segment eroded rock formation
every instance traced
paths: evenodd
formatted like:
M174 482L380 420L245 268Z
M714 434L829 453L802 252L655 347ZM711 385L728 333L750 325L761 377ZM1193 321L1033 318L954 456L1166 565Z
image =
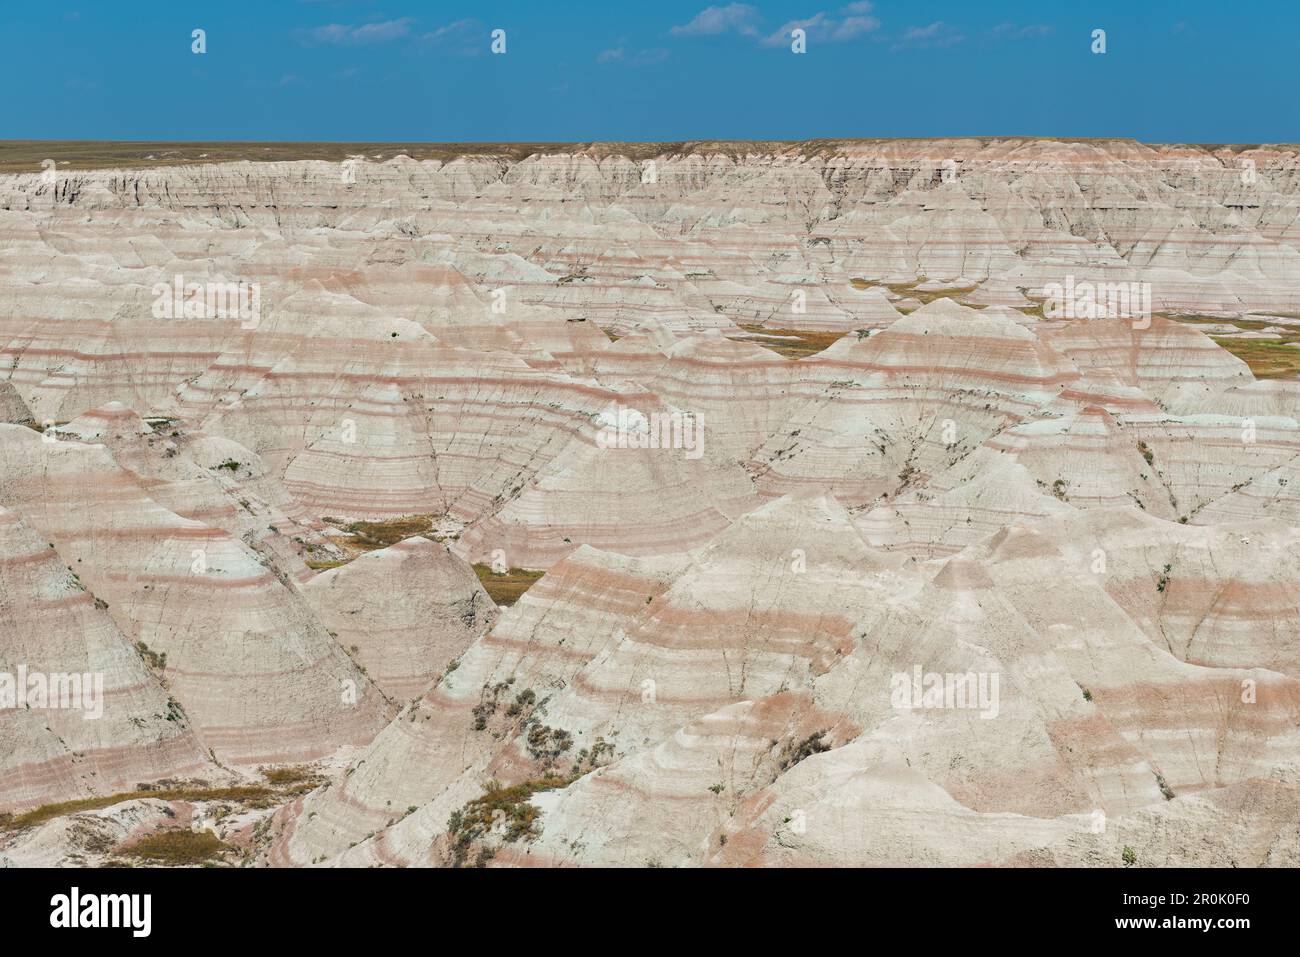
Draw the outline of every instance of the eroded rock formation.
M0 674L102 675L102 718L53 703L0 707L0 862L81 862L156 825L165 801L199 802L242 861L267 865L1119 865L1126 847L1144 864L1300 864L1300 392L1287 349L1300 332L1300 164L1293 149L996 140L675 147L656 156L612 147L435 161L232 163L0 176ZM1060 314L1054 288L1141 286L1123 314ZM309 763L318 772L240 812L237 786Z

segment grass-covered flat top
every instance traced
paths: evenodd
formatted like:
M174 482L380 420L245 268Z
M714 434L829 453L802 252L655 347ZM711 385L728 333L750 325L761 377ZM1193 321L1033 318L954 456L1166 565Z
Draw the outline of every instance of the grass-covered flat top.
M770 141L739 142L733 141L616 143L586 142L473 142L451 143L415 142L249 142L227 141L187 142L155 141L0 141L0 172L39 172L45 159L53 159L60 171L111 168L142 169L243 161L274 162L313 160L337 162L360 155L371 161L385 161L402 154L418 161L436 160L445 162L464 157L483 156L519 161L533 155L585 153L599 157L622 155L634 159L682 153L720 153L733 156L790 149L793 144Z
M448 160L470 156L493 156L517 161L536 154L582 153L598 157L621 155L636 160L675 154L718 154L737 157L758 153L778 153L828 157L847 148L883 144L967 144L982 147L994 142L1135 143L1127 139L1094 139L1074 137L974 136L927 138L846 138L797 141L761 140L711 140L623 142L608 141L564 142L533 141L499 142L363 142L306 141L294 142L200 141L0 140L0 172L39 172L44 159L53 159L60 170L119 168L133 169L241 161L268 161L319 160L337 162L359 154L380 162L404 154L416 160ZM1237 151L1256 148L1256 144L1176 144L1209 152L1225 149ZM1284 143L1277 148L1293 148Z
M447 160L470 155L501 156L517 160L536 153L558 151L562 144L532 143L412 143L254 142L218 141L200 142L133 141L0 141L0 172L39 172L44 159L53 159L59 170L81 170L119 167L137 169L245 161L273 162L311 160L338 162L361 154L369 160L382 161L403 154L417 160Z

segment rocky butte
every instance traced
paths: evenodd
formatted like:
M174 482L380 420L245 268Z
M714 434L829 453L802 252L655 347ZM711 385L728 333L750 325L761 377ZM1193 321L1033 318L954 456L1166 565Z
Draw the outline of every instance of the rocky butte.
M977 139L784 143L380 145L227 148L216 163L197 145L0 144L0 674L92 677L98 716L55 696L0 710L0 864L203 863L267 866L1300 865L1300 163L1296 147Z

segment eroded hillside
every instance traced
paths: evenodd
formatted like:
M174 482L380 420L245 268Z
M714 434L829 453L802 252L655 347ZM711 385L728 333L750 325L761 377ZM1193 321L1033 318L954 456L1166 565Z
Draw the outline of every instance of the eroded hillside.
M272 162L189 154L110 169L82 149L9 148L0 187L0 706L4 675L99 676L98 716L48 695L0 709L0 861L365 865L1121 864L1297 865L1300 855L1300 167L1294 147L1150 146L1128 141L965 140L477 147L364 144L354 153Z

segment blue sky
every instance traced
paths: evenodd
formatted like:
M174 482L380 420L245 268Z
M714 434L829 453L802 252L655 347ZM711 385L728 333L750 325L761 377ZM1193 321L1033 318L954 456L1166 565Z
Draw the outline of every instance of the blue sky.
M1300 2L1152 0L1024 2L1020 0L882 0L842 3L819 0L755 0L749 4L699 0L582 0L573 3L369 0L93 0L0 0L0 138L354 140L656 140L968 135L1130 136L1149 141L1290 142L1300 140L1297 74ZM788 37L792 22L804 24L809 52L792 54ZM493 28L506 29L506 54L488 52ZM206 30L207 53L191 53L191 30ZM1105 29L1107 53L1091 53L1091 32Z

